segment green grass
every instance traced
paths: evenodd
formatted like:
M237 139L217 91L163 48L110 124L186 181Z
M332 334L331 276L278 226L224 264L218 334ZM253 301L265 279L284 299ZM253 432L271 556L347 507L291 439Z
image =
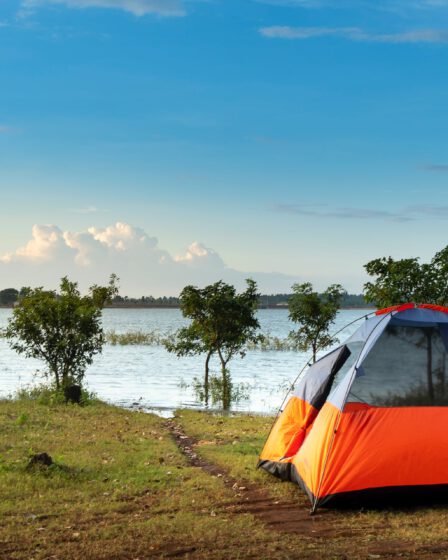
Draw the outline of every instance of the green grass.
M265 551L273 558L287 557L278 548L277 539L265 533L263 526L250 515L234 513L231 506L234 499L232 491L224 487L221 480L189 466L174 444L161 419L152 415L127 411L102 404L83 407L61 405L45 406L27 401L0 401L0 559L86 558L93 559L164 557L183 550L202 558L244 558ZM55 464L49 468L27 469L30 454L46 451L54 458ZM296 548L306 553L310 546L306 543L296 543Z
M198 452L208 461L218 465L229 472L233 477L262 486L274 499L295 500L300 508L309 508L309 502L300 488L294 484L280 481L264 471L255 468L260 453L273 421L272 417L242 414L225 417L216 414L189 410L179 410L175 417L187 433L199 441ZM395 509L383 511L349 511L321 512L339 532L353 532L350 542L361 555L364 548L377 541L404 543L405 551L396 553L414 558L413 553L408 551L415 547L436 547L445 546L446 552L441 553L443 558L448 558L448 507L435 507L400 510ZM337 544L334 551L340 550Z
M439 546L448 540L448 509L423 510L412 512L337 513L316 518L316 522L329 519L338 532L330 538L314 538L307 534L282 534L267 528L255 517L236 508L234 492L225 486L222 479L190 466L171 439L164 420L152 415L124 410L96 402L86 407L58 404L45 405L27 400L0 401L0 556L1 560L30 559L136 559L173 557L211 559L366 558L378 541L398 541L408 546L402 556L410 558L419 557L409 547ZM302 493L295 485L282 483L255 469L258 452L271 423L271 418L252 416L223 417L182 410L177 417L186 430L200 441L198 451L209 460L227 468L236 479L257 482L274 496L297 501L297 508L308 508ZM48 452L56 462L49 468L27 468L30 454Z
M267 477L265 472L256 468L258 457L273 421L272 417L244 414L238 414L225 416L204 412L197 412L189 410L181 410L176 413L176 418L188 434L198 440L200 454L207 460L227 470L232 477L242 479L262 485L270 492L273 497L297 500L305 502L303 495L297 492L297 488L290 484L285 484L273 477Z

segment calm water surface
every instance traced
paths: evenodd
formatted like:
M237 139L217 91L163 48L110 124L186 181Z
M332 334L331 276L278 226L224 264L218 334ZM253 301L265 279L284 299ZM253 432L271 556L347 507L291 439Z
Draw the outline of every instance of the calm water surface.
M183 389L180 385L190 384L195 376L203 376L204 357L177 358L160 346L118 346L106 345L102 353L86 371L86 385L103 400L123 406L139 406L162 413L168 413L177 407L198 407L192 389ZM235 406L238 410L267 413L277 409L284 397L288 386L295 378L310 357L299 352L254 350L247 353L245 359L235 358L230 365L234 383L246 383L250 388L250 399ZM104 329L123 333L131 331L158 331L162 333L171 333L186 323L178 309L105 309L103 316ZM0 337L0 397L11 395L19 388L39 381L34 372L43 367L42 363L18 355L9 348L6 340ZM262 333L285 338L293 327L286 309L278 310L262 310L258 312ZM338 315L332 332L335 332L355 319L366 314L367 310L342 310ZM4 328L12 311L8 309L0 309L0 329ZM358 328L359 322L344 330L338 338L343 340ZM214 363L212 370L219 371L218 363Z

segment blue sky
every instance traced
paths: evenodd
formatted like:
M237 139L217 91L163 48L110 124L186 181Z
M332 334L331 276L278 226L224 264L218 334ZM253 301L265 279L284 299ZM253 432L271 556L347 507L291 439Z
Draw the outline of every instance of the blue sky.
M52 285L67 272L84 282L99 281L115 270L122 278L123 292L169 294L188 282L201 283L221 278L238 283L251 273L265 290L285 290L294 281L311 280L320 288L339 281L351 291L361 291L364 278L362 264L380 255L419 256L426 260L447 244L448 198L448 0L369 1L256 0L3 0L0 6L0 287L38 282Z

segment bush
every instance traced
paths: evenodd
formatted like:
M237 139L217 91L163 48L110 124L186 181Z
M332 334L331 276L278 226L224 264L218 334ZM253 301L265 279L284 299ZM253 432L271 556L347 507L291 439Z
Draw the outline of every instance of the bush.
M28 386L20 388L14 395L14 400L23 401L32 401L44 405L59 405L66 404L64 393L62 389L57 389L55 385L51 385L43 383L38 385ZM100 401L95 393L91 392L84 388L81 388L81 400L80 404L83 406L98 404Z
M94 356L101 352L105 341L101 320L103 307L117 292L117 276L111 275L109 285L104 287L96 285L91 286L87 295L82 296L76 282L70 282L66 276L61 280L59 293L41 288L24 288L19 303L14 309L6 330L6 337L11 348L20 354L43 361L46 367L45 374L52 379L58 389L74 383L81 386L87 367L92 364Z

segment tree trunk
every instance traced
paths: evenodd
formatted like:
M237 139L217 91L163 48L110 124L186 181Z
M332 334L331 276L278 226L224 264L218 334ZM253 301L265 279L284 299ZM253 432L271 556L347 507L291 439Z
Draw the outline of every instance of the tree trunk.
M60 380L58 370L56 368L52 370L54 371L53 372L55 377L57 391L58 390L60 389Z
M313 365L316 361L317 349L317 347L316 343L315 343L312 344L313 358Z
M209 401L209 363L212 353L213 352L209 351L206 358L205 364L204 385L204 394L205 406L208 407Z
M230 375L227 369L224 364L221 371L222 375L222 385L223 383L222 392L222 399L223 409L226 411L230 410L231 404L231 392Z
M221 365L222 386L221 397L223 410L229 411L231 404L231 391L230 376L228 371L226 367L229 360L225 360L219 348L218 353L220 359Z

